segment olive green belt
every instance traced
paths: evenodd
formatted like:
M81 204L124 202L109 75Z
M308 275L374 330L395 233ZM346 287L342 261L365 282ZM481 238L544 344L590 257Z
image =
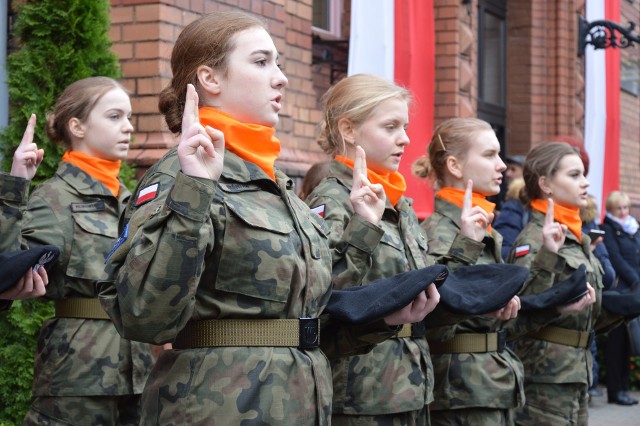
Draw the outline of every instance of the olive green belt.
M309 349L318 347L320 339L319 324L319 318L302 318L300 319L263 319L257 320L237 319L193 321L188 323L178 334L173 344L174 349L182 349L202 347L233 346L297 347L303 349Z
M110 320L110 318L101 305L98 299L84 298L72 298L68 299L55 300L55 316L62 318L74 318Z
M398 338L405 338L412 337L412 325L410 324L403 324L403 326L396 336Z
M590 341L592 333L584 331L581 331L552 326L547 326L535 332L527 334L528 336L536 339L567 346L586 348L590 345Z
M445 341L429 340L428 343L430 353L435 354L464 353L477 353L503 351L506 342L504 329L499 332L489 333L466 333L456 334L452 339Z

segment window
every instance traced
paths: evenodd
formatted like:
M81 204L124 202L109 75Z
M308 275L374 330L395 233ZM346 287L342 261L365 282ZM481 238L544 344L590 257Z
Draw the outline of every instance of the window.
M505 135L506 117L506 0L480 0L478 4L478 117L490 123L499 135ZM503 153L505 148L504 139L499 138Z
M313 0L313 19L312 17L313 32L325 38L341 38L342 34L342 19L343 0Z

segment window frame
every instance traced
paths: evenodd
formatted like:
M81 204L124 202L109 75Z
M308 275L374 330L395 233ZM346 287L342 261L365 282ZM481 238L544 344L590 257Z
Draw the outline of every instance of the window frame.
M330 29L328 30L319 27L313 26L313 18L312 21L312 34L320 37L323 39L342 39L342 20L344 0L325 0L327 5L329 8L329 23Z

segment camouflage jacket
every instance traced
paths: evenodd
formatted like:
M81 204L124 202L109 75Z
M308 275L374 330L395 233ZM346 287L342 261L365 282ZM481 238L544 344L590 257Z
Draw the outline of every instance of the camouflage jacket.
M426 251L426 238L411 207L411 201L403 197L394 208L388 201L381 221L377 226L356 215L349 199L350 190L353 182L351 169L339 162L333 161L329 169L330 177L322 181L308 197L307 202L312 208L324 205L324 219L329 228L329 239L333 257L333 281L336 288L364 285L373 280L384 278L406 271L427 266ZM372 351L366 354L332 360L334 392L333 412L354 415L373 415L420 410L432 401L433 375L426 338L393 338L376 345Z
M542 243L542 229L544 222L544 214L532 210L531 220L517 238L507 261L530 268L530 273L522 294L533 294L538 293L567 278L583 263L587 269L587 280L596 291L597 302L579 313L562 315L549 325L581 331L605 329L619 323L620 319L601 310L602 277L603 271L602 266L591 252L589 237L583 233L581 242L569 231L566 236L565 243L556 254L545 249ZM580 383L589 384L592 380L592 355L589 348L580 348L552 343L523 336L514 343L514 349L524 364L527 380L542 383ZM525 246L529 249L528 254L519 257L515 257L515 248Z
M143 177L130 206L127 238L111 257L114 283L105 283L100 298L124 336L155 343L172 342L188 321L211 319L291 319L320 316L330 296L331 284L331 255L323 222L293 193L293 182L278 170L275 182L253 163L246 162L231 152L225 152L223 173L218 181L188 177L181 172L175 148L168 153ZM180 410L193 410L189 421L195 422L215 416L222 423L236 424L248 416L263 423L306 424L327 424L330 418L332 390L328 360L320 349L304 350L292 347L210 347L166 352L161 355L148 384L149 400L157 401L158 406L144 405L143 410L171 412L175 416L181 416ZM355 337L349 344L370 347L371 342L363 337L362 326L337 330ZM157 183L157 198L137 206L140 192ZM161 394L163 389L181 389L179 393L191 403ZM392 334L385 329L373 344ZM215 401L203 406L201 400L214 397ZM333 336L321 334L321 344Z
M2 219L0 223L0 250L5 251L23 249L33 245L51 244L60 247L61 254L50 274L45 299L54 300L69 298L97 298L97 281L105 279L104 260L116 237L118 217L131 193L121 185L119 197L115 197L100 183L70 163L61 162L54 176L36 188L27 203L29 181L5 174L0 174L0 204ZM122 339L111 321L67 318L54 318L45 321L39 335L34 371L33 394L37 396L91 396L141 394L153 360L150 345Z
M518 359L508 348L500 352L445 354L432 355L435 379L434 400L430 408L434 410L444 410L475 407L497 408L502 409L514 408L523 404L524 400L522 365ZM495 230L486 234L483 242L477 242L460 234L460 223L461 209L455 205L436 197L434 213L421 224L428 234L428 254L435 262L447 264L451 271L463 265L478 264L500 263L501 237ZM486 333L495 332L503 328L506 323L487 316L465 317L456 317L441 307L432 312L425 320L429 324L427 338L435 340L446 341L461 333Z

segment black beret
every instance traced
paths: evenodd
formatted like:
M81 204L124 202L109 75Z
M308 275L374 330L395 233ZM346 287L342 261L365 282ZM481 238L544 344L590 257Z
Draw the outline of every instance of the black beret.
M34 247L30 249L3 253L0 254L0 292L4 292L17 284L20 278L22 278L30 268L34 268L37 265L43 266L49 271L50 267L58 257L60 253L58 247L51 245Z
M353 324L363 324L382 319L388 315L401 309L411 302L432 283L439 287L447 280L448 269L443 265L434 265L426 268L401 273L388 278L377 280L365 285L351 287L341 290L333 290L325 310L334 318Z
M520 296L521 306L521 311L523 312L560 306L572 303L578 300L588 292L586 285L587 281L586 272L586 266L580 265L578 269L568 278L555 284L551 287L541 293L524 295Z
M620 291L611 289L613 290L607 290L602 292L602 306L608 311L613 314L623 316L621 317L630 318L640 316L640 291Z
M493 312L505 306L511 298L520 292L529 274L529 269L513 264L480 264L464 266L450 272L445 286L440 289L440 303L451 312L462 315L481 315Z

